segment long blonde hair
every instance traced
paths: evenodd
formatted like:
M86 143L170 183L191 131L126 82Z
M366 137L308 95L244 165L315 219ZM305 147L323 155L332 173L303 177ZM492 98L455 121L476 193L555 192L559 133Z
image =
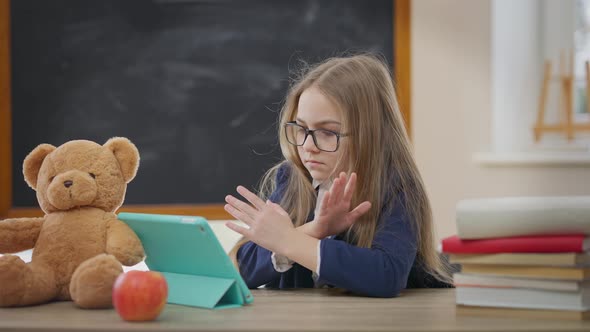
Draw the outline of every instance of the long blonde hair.
M265 199L276 187L276 171L285 163L291 164L289 181L280 203L289 214L296 227L305 223L316 202L316 194L310 180L310 174L301 162L296 147L286 141L284 124L295 120L300 97L303 91L313 86L336 104L342 113L342 129L351 135L345 145L346 151L340 164L345 165L343 171L357 173L357 187L353 197L352 208L366 200L372 203L371 209L356 222L346 235L346 241L361 247L370 248L382 213L389 211L397 204L404 204L407 215L417 239L417 259L421 260L427 272L442 281L450 282L448 269L436 251L431 208L424 185L413 157L409 140L400 111L391 74L384 60L370 53L347 57L331 58L314 66L305 68L291 86L281 111L279 123L279 142L285 160L271 168L261 180L260 195Z

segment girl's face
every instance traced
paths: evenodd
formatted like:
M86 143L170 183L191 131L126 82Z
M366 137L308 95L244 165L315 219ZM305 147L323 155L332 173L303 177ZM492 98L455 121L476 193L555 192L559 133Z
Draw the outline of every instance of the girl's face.
M337 138L329 132L341 134L342 126L341 113L337 105L329 99L317 88L312 86L303 91L299 99L297 112L296 123L301 126L310 130L315 130L322 129L327 131L321 131L315 132L316 138L321 148L325 150L329 150L333 149L333 143ZM340 157L344 150L346 138L341 137L339 141L339 145L336 151L332 152L321 151L316 145L311 134L307 136L303 145L297 147L300 160L309 172L314 180L321 182L329 178L333 173Z

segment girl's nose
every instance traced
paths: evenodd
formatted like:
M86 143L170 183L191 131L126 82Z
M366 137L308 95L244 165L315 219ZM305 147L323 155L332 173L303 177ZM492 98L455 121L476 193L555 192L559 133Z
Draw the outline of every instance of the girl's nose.
M310 135L308 135L302 147L306 151L312 151L314 152L319 151L316 146L312 136Z

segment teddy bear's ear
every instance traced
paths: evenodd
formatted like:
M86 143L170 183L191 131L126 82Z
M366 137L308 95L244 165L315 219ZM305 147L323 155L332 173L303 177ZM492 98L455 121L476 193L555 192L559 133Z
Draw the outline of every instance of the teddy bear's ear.
M36 189L39 171L43 162L47 156L57 148L53 145L47 144L40 144L28 154L24 160L23 165L23 174L26 182L32 189Z
M123 137L113 137L107 141L103 146L107 148L112 151L119 163L124 179L128 183L135 177L139 164L139 159L140 159L138 150L134 144L128 139Z

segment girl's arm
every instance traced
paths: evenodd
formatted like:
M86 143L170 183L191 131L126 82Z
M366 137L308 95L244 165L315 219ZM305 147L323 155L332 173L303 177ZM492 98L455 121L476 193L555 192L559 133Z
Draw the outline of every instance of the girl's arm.
M240 273L249 288L255 288L269 283L279 278L281 274L275 270L271 261L271 252L264 248L259 246L253 242L250 241L243 244L238 250L236 256Z
M336 287L343 288L358 294L379 297L395 297L406 287L407 280L415 259L417 250L415 234L411 227L410 222L406 217L404 209L400 207L389 216L384 219L383 227L377 232L371 248L361 248L339 240L329 239L322 240L320 245L321 257L319 272L320 279Z
M254 207L232 196L227 195L225 209L237 219L245 223L248 227L239 226L231 222L225 223L229 228L239 233L266 250L288 257L311 270L316 270L318 259L317 255L319 240L309 236L295 229L289 215L277 204L270 201L264 202L256 202ZM272 265L269 253L261 256L266 262L262 262L263 266ZM240 268L246 261L250 268L255 267L255 262L246 260L238 259ZM237 190L245 196L255 195L240 186ZM250 252L249 258L257 257Z
M255 288L269 283L281 277L281 270L277 271L277 267L273 264L272 259L273 251L268 250L249 240L239 248L236 254L236 258L240 272L249 288ZM305 234L299 230L292 233L282 241L281 250L275 250L276 253L285 257L289 257L291 261L296 261L301 265L315 272L318 271L319 240L311 236ZM277 204L276 209L281 209Z
M240 272L246 283L249 288L255 288L267 284L280 278L281 273L276 270L271 260L272 252L250 241L244 244L237 252L237 259ZM285 237L281 244L275 251L295 261L310 270L316 272L318 271L318 256L319 240L308 236L298 231L294 230L290 235Z
M376 235L371 248L361 248L339 240L330 239L318 240L294 229L287 214L276 204L266 202L267 206L259 210L262 216L248 221L250 229L234 225L230 227L259 244L250 242L248 246L240 250L238 257L242 274L250 287L260 286L280 277L280 273L275 271L270 259L271 251L286 256L310 270L319 272L320 280L337 287L346 289L362 295L380 297L393 297L406 287L408 277L416 256L416 243L414 234L402 209L385 218L383 226ZM237 209L231 208L227 210L243 221L251 218ZM318 242L321 260L318 268ZM269 206L277 209L272 210Z

